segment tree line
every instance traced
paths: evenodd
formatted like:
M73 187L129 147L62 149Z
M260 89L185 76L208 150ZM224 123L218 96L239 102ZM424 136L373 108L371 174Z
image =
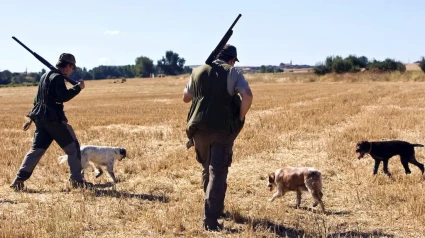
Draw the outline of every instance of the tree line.
M154 64L153 60L145 56L136 57L134 65L110 66L101 65L89 70L79 67L72 73L70 77L76 80L82 79L87 80L93 80L119 78L149 77L153 74L176 75L191 73L192 69L188 66L184 66L186 60L171 50L166 52L164 56ZM379 61L375 59L370 61L367 57L363 56L358 57L354 55L350 55L344 58L340 56L328 56L325 61L317 64L313 68L313 72L318 75L324 75L330 73L354 73L359 72L363 69L375 72L389 72L396 71L405 72L406 68L402 62L388 58L383 61ZM41 76L46 72L43 68L40 72L31 72L26 75L21 73L13 73L8 70L0 71L0 85L10 84L34 83L39 82ZM262 65L260 68L260 73L282 72L283 70L275 67ZM416 62L424 73L425 71L425 56Z
M84 66L83 68L77 67L70 76L70 78L77 80L81 79L88 80L111 79L116 78L122 78L149 77L153 74L156 75L160 74L169 75L177 75L191 73L192 69L185 65L185 58L180 57L178 53L168 50L160 60L157 60L157 64L155 65L153 60L145 56L136 57L134 65L111 66L101 65L88 70ZM47 71L43 69L39 72L31 72L26 75L21 73L13 73L8 70L0 71L0 84L13 84L32 83L39 82L40 78Z
M279 73L284 72L284 70L278 67L269 65L268 66L264 65L261 65L260 68L260 73Z
M396 71L403 72L407 71L405 65L401 62L393 59L387 58L385 60L381 61L374 59L370 61L367 57L363 56L358 57L354 55L350 55L344 58L340 56L328 56L325 61L317 64L313 68L313 72L318 75L324 75L330 73L335 73L339 74L346 73L356 73L362 71L362 69L374 72L391 72ZM420 61L417 61L422 71L425 72L425 59L423 56Z

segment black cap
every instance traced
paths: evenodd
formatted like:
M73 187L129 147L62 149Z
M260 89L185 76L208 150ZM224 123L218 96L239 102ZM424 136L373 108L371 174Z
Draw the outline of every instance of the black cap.
M235 46L228 44L226 44L220 52L219 55L229 55L227 56L235 57L237 62L239 62L238 58L237 57L237 50Z

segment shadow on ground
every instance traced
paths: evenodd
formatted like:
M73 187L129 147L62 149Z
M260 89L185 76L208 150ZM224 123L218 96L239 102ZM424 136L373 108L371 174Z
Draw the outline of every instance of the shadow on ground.
M348 237L346 238L357 237L365 238L374 237L387 238L391 238L396 237L393 235L384 233L380 231L365 232L355 231L346 231L348 232L343 232L333 233L328 235L327 238L339 238Z
M7 199L0 199L0 204L5 203L13 204L17 204L17 201L15 201Z
M325 207L325 215L348 215L352 213L349 211L338 211L327 209ZM310 211L314 213L320 214L322 213L321 209L319 209L308 207L302 207L302 206L298 208L295 206L289 206L290 208L303 210L308 211Z
M254 218L254 219L246 217L237 212L228 212L224 214L224 218L227 220L232 220L236 223L241 224L249 224L249 226L251 226L253 230L259 229L259 228L263 229L265 228L271 232L272 232L278 237L304 237L305 232L302 230L298 230L293 228L287 227L281 224L277 224L267 219L262 219ZM240 232L240 230L232 230L229 232Z
M31 194L37 194L48 193L48 191L44 190L38 190L27 188L25 188L21 190L14 190L15 192L19 192Z
M115 190L102 190L98 189L94 190L95 197L105 197L124 198L135 198L143 200L156 201L166 203L168 202L168 198L164 195L160 196L148 194L138 194L132 193L122 192Z

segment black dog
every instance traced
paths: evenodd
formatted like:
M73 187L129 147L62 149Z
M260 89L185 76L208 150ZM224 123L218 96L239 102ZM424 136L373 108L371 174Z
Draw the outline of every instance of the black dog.
M383 163L383 170L386 175L391 176L388 170L388 162L390 158L396 155L399 155L406 174L410 174L411 172L409 168L408 163L415 165L421 170L422 174L424 174L424 165L416 160L415 155L414 147L425 147L421 144L412 144L408 142L404 141L395 140L393 141L373 141L375 142L362 141L358 142L356 146L356 153L360 153L358 159L363 158L366 153L370 154L375 161L373 173L374 175L377 174L378 168L382 160Z

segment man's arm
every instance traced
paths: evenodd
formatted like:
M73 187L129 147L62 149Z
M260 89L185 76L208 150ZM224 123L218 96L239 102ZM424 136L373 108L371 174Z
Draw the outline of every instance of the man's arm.
M61 102L66 102L70 100L80 93L81 89L80 85L78 84L73 86L72 88L68 89L67 88L65 84L63 76L57 75L53 81L55 81L55 88L57 97L60 103Z
M183 94L183 100L186 104L187 103L191 102L192 98L192 95L191 95L187 92L186 87Z
M183 96L183 102L187 103L191 102L191 101L193 97L192 94L193 96L193 85L192 76L191 76L189 81L185 87L184 89Z
M249 85L245 78L241 72L235 68L232 68L230 72L229 71L230 82L228 85L228 89L229 93L233 91L240 94L242 98L241 103L239 118L242 122L244 120L246 115L250 108L253 100L253 95ZM233 88L235 89L230 89Z
M244 120L246 115L250 108L253 100L253 96L252 92L250 88L246 88L241 90L240 89L239 93L241 96L242 97L241 104L239 119L242 121Z

